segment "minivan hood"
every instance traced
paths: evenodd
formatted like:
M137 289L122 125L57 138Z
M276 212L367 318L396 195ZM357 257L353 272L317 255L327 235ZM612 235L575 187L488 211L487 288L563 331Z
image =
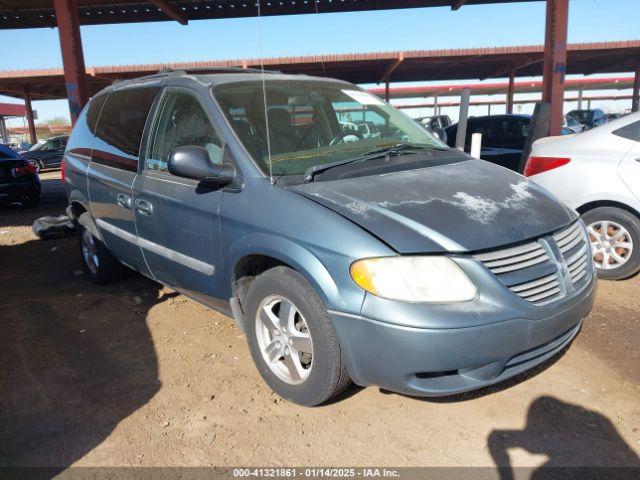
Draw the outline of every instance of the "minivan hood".
M456 252L477 251L499 247L541 236L567 225L577 217L576 213L556 200L550 193L516 173L481 160L468 160L457 163L377 175L297 185L291 189L349 219L382 240L400 253Z

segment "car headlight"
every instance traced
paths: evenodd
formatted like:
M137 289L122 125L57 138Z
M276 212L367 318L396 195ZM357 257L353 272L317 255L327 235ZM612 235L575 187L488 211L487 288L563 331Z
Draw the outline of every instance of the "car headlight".
M355 262L350 266L350 274L355 283L368 292L387 299L411 302L428 302L439 303L460 302L474 299L478 293L476 287L458 265L448 257L440 256L398 256L363 259Z

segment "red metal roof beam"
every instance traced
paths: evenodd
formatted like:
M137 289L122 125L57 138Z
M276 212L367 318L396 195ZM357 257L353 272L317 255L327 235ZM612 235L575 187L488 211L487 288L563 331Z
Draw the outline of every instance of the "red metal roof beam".
M188 21L180 14L165 0L149 0L151 4L152 4L159 9L166 15L170 18L176 21L182 25L187 25Z
M454 12L455 11L459 9L468 2L466 1L468 0L457 0L452 4L451 8Z

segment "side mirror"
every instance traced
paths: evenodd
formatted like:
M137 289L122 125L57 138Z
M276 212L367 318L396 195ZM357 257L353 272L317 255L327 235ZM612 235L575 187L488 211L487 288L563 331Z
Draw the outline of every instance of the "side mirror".
M174 149L170 152L168 160L168 169L171 174L182 177L198 180L213 185L222 186L230 184L236 178L236 172L234 167L230 164L223 163L219 164L212 163L207 149L197 146L182 146Z

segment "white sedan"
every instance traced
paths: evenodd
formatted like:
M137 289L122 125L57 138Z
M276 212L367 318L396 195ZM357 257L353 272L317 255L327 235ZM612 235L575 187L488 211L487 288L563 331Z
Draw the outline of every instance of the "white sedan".
M540 139L534 144L525 169L525 175L554 194L561 200L581 214L589 233L594 261L600 277L607 279L624 279L636 274L640 269L640 113L634 113L588 131L573 135Z

